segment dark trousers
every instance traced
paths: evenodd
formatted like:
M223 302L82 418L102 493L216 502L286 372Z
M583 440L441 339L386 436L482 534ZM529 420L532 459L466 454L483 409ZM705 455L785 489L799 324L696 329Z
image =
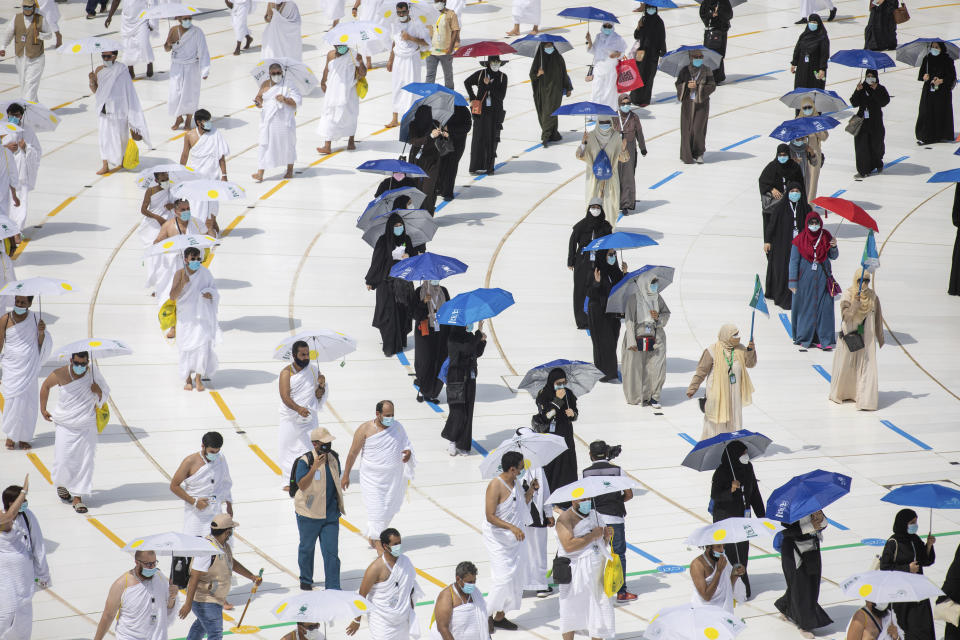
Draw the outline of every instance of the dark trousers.
M106 6L106 0L87 0L86 3L85 10L87 15L95 15L97 12L97 6L99 3L101 10L105 10Z
M340 560L338 554L339 516L332 514L323 519L308 518L297 514L296 517L300 539L298 553L298 561L300 572L300 584L312 586L313 582L315 551L317 541L319 538L324 567L324 588L340 590Z
M619 555L620 561L624 576L624 583L618 592L618 594L627 592L626 583L626 551L625 526L623 523L606 525L613 529L612 546L613 552Z

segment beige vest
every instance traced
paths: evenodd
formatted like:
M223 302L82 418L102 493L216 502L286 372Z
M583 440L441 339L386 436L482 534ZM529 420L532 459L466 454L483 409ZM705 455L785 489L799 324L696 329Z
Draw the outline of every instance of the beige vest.
M314 519L326 519L326 471L320 467L315 478L306 490L299 489L295 496L295 510L298 515ZM326 464L330 466L331 473L337 493L338 508L341 514L345 514L342 491L340 481L340 467L339 462L332 454L328 454ZM299 459L304 461L309 465L307 453Z
M44 54L44 42L39 37L39 32L41 24L42 16L35 12L32 23L28 28L22 13L16 14L14 21L14 31L15 53L17 57L22 57L25 53L27 58L32 59L36 58Z
M208 570L200 575L195 594L194 601L199 602L214 603L223 605L230 590L233 570L233 559L231 547L227 544L222 546L210 535L205 538L226 552L215 557Z

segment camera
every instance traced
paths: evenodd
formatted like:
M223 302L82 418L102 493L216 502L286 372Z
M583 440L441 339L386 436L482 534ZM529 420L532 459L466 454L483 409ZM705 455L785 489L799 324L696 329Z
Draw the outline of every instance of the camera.
M332 449L332 443L326 442L328 443L321 443L319 447L319 452L322 453L327 453L331 451Z
M621 454L622 450L622 445L617 445L611 446L601 440L598 440L591 443L589 447L591 458L597 460L612 460Z
M608 447L606 455L606 460L611 460L619 456L622 452L622 445L616 445Z

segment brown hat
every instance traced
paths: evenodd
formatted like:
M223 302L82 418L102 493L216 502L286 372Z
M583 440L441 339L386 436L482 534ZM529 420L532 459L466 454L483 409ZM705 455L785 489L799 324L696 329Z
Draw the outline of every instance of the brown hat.
M310 439L312 442L331 443L334 438L325 427L318 427L312 430L310 434Z
M235 522L229 514L223 513L214 517L211 523L211 528L220 530L233 528L238 526L239 523Z
M22 0L21 5L23 7L31 7L36 8L37 6L37 0Z

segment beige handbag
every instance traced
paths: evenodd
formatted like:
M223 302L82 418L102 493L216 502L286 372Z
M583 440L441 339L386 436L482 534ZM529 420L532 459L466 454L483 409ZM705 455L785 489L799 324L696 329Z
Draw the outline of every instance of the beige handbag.
M934 605L933 611L935 620L943 620L955 626L960 626L960 604L950 599L947 599Z

